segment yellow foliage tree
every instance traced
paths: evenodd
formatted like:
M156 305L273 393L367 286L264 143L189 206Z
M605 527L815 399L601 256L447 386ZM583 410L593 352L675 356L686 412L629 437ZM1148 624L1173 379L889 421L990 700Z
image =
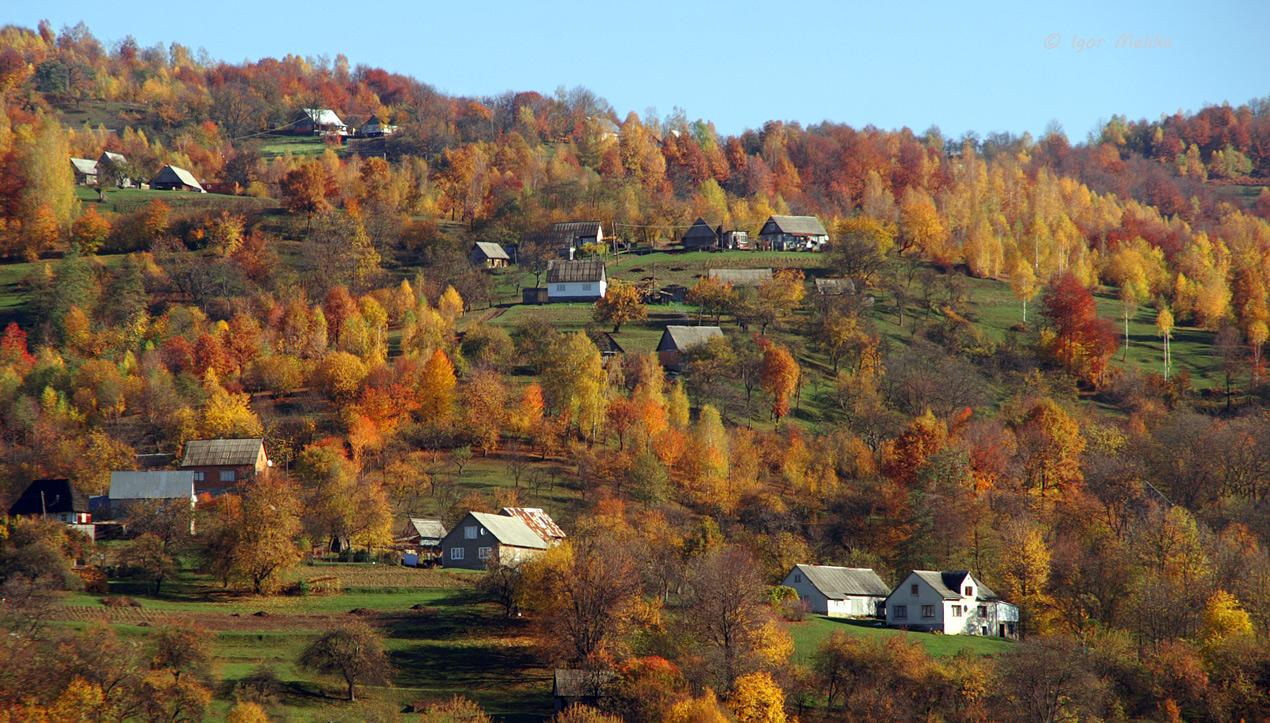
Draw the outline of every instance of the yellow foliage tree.
M783 690L776 683L769 673L762 671L739 676L727 704L736 717L737 723L785 723L786 715L784 710L785 698Z

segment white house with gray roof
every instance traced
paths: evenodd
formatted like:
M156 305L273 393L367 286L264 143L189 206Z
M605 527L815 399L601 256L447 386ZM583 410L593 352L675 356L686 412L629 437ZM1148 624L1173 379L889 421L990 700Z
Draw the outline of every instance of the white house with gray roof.
M965 570L947 571L914 570L890 593L885 602L886 624L891 627L956 634L976 635L1017 639L1019 632L1019 615L1017 606L1001 600L993 591Z
M800 564L794 566L781 583L795 590L810 612L831 617L878 617L890 589L873 569Z
M469 512L446 534L441 543L442 553L441 558L443 567L474 569L484 569L492 557L503 564L513 566L538 555L547 549L548 544L519 517L477 512Z

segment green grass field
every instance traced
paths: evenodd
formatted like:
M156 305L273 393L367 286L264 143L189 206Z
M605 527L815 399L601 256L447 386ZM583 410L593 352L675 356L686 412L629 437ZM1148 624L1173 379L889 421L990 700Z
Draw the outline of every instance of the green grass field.
M333 147L337 152L341 149L337 146L328 146L321 137L312 136L272 135L262 137L259 149L261 155L267 158L286 155L297 156L320 156L329 147Z
M400 710L414 701L446 699L458 693L477 700L490 713L508 720L540 720L550 712L550 672L543 665L522 620L506 619L495 606L476 600L470 586L480 573L410 569L387 565L324 564L301 565L290 574L293 579L333 575L345 582L344 592L330 595L260 596L226 593L206 577L186 572L166 586L162 598L143 594L145 586L132 582L111 581L111 593L131 596L141 607L108 608L100 602L102 595L79 593L66 596L60 617L72 628L105 621L123 636L144 639L166 625L199 626L213 633L215 696L209 717L222 719L233 702L233 684L261 666L268 666L286 686L278 703L266 707L274 719L300 721L364 720ZM361 687L357 704L342 701L340 683L301 669L295 662L308 642L330 626L356 618L379 630L394 668L393 685Z
M995 655L1010 650L1014 643L1000 639L971 636L946 635L898 630L883 627L880 622L818 616L810 616L803 621L791 624L790 631L795 643L794 660L807 665L820 644L836 632L868 638L881 638L899 636L922 645L933 657L951 657L963 652L974 655Z
M85 186L76 186L76 195L85 206L91 204L96 205L98 209L115 213L126 213L134 210L153 200L161 200L174 209L187 209L200 210L230 207L247 207L257 210L275 207L277 203L271 199L263 199L241 196L212 193L199 193L142 189L117 189L108 191L104 202L100 201L96 189Z

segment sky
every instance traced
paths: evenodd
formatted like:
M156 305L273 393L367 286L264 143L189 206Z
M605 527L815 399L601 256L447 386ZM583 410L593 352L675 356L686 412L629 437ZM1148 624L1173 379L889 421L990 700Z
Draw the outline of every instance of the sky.
M106 46L131 34L143 47L175 41L228 63L289 54L313 57L345 54L353 66L364 64L412 76L446 93L468 96L585 86L608 101L619 114L683 110L689 119L711 119L721 133L734 134L773 119L808 124L826 121L922 131L936 124L946 137L1004 131L1039 135L1054 121L1077 143L1113 114L1150 119L1223 101L1236 105L1270 94L1270 2L1241 2L1084 2L946 3L653 0L631 3L525 1L447 2L413 0L369 6L359 3L188 2L56 0L52 4L5 1L0 8L0 22L32 27L46 18L57 28L83 21Z

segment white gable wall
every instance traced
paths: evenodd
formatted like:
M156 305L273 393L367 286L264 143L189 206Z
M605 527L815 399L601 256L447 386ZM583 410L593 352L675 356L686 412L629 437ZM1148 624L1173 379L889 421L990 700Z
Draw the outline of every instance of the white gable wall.
M946 634L962 634L996 636L1002 636L1002 624L1006 625L1008 635L1012 637L1017 629L1018 611L1016 606L999 600L981 601L976 599L980 586L971 574L962 584L958 599L946 600L931 586L915 574L910 574L895 590L886 603L886 622L888 626L908 628L918 630L940 631ZM933 617L923 617L923 606L929 606ZM912 585L917 585L917 595L912 594ZM906 616L899 616L901 606ZM970 594L966 594L968 586Z
M597 282L585 282L551 283L547 285L549 299L598 299L604 297L607 292L607 278L603 277Z

